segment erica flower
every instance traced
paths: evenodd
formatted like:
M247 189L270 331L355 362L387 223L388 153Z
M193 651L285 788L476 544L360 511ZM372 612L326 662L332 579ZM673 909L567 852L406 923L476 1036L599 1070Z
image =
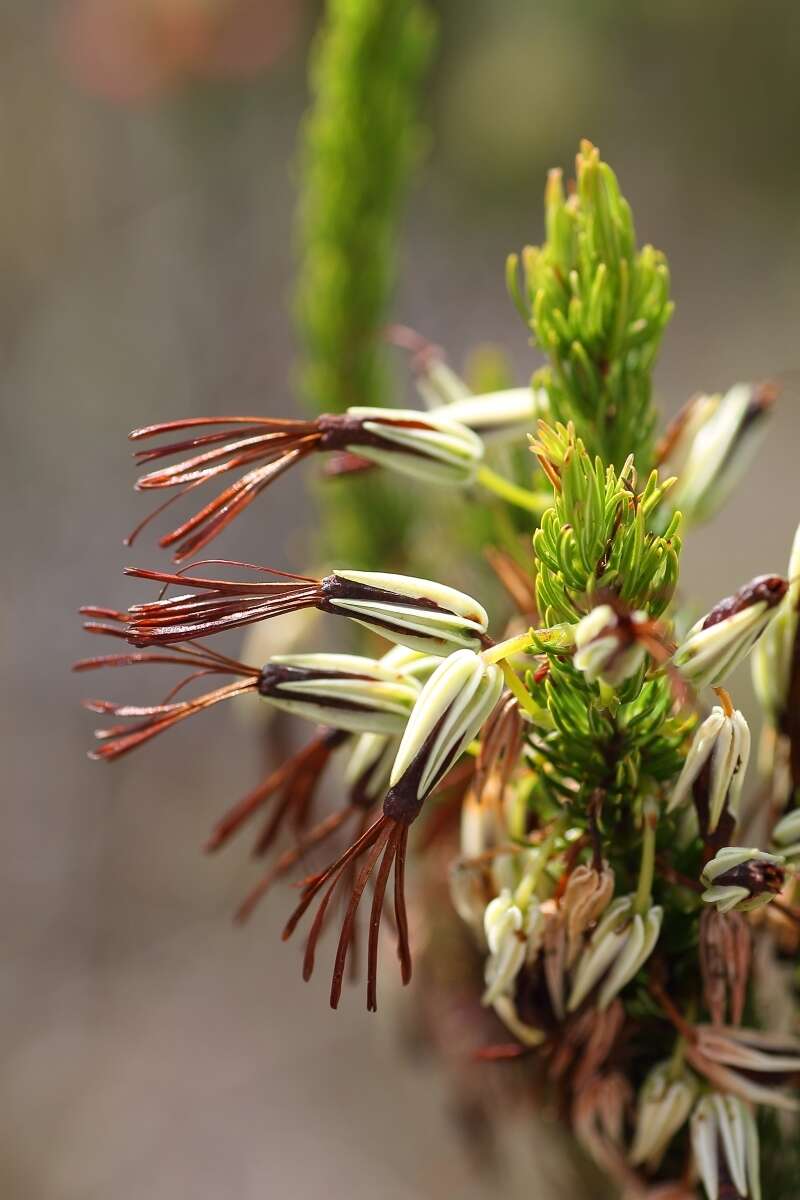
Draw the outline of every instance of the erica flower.
M679 476L671 495L671 502L689 521L707 520L722 507L749 467L766 427L766 419L777 396L774 388L768 385L737 384L721 397L701 397L694 401L683 425L678 431L664 465L665 472Z
M719 602L708 614L694 625L674 655L674 664L689 682L698 688L711 684L718 685L747 655L772 619L776 616L776 610L788 588L788 582L779 576L766 575L755 578L732 595Z
M365 859L351 889L336 953L330 999L332 1007L337 1008L358 905L369 879L377 866L369 926L367 1006L371 1012L377 1008L377 962L379 929L388 877L394 863L394 903L402 981L410 980L411 964L404 894L404 873L408 832L430 794L489 717L500 696L503 682L501 670L468 650L460 650L443 661L422 688L402 738L391 773L381 816L333 865L308 881L303 897L284 929L284 939L289 938L316 896L322 896L307 939L303 972L307 980L313 971L316 946L333 895L349 864Z
M419 692L419 686L375 660L355 655L317 653L274 656L260 673L257 692L272 705L321 724L335 724L338 728L358 733L401 734Z
M522 906L514 902L510 889L505 890L487 905L484 917L484 930L489 953L485 966L485 989L482 1002L486 1005L492 1004L501 996L511 991L517 975L526 957L529 937L536 935L539 913L536 903Z
M585 674L589 683L599 679L612 687L617 687L640 669L647 657L646 644L636 636L639 627L643 630L651 624L646 613L635 611L629 614L618 614L609 604L599 604L579 621L575 630L575 645L574 666Z
M628 895L613 901L602 918L577 962L567 1008L570 1013L580 1006L595 986L601 983L597 998L598 1007L604 1009L625 985L633 978L652 952L658 939L663 913L659 906L650 906L644 914L634 911L634 896Z
M347 617L377 632L386 639L422 653L444 655L458 647L479 648L484 642L489 619L481 604L465 594L447 586L414 577L377 572L337 571L320 581L241 563L227 564L281 576L280 581L231 581L132 568L126 573L168 586L191 587L191 592L134 606L128 611L125 635L134 645L169 644L202 637L307 608ZM105 610L83 609L88 616Z
M729 824L734 825L738 815L739 801L750 752L750 734L748 725L742 713L726 703L726 707L716 706L695 732L692 744L668 803L668 812L674 811L691 798L694 802L703 833L714 834L724 813L729 814Z
M687 1039L685 1053L690 1064L716 1087L750 1102L796 1111L800 1106L797 1099L781 1090L786 1084L795 1084L800 1072L800 1041L790 1036L740 1027L700 1025L694 1027L693 1036Z
M708 1200L721 1200L732 1195L751 1200L760 1200L761 1194L759 1175L759 1140L755 1121L749 1106L735 1096L712 1092L698 1101L691 1119L691 1141L695 1160Z
M639 1093L637 1108L634 1140L629 1153L630 1161L635 1165L646 1164L649 1170L656 1170L670 1141L688 1118L698 1092L697 1079L686 1068L675 1067L669 1060L658 1064L650 1071Z
M728 912L734 909L746 911L760 907L772 900L783 888L785 878L784 859L756 849L729 846L721 849L704 867L701 879L707 890L701 895L704 901L715 906L719 912Z
M189 433L188 437L135 451L138 466L177 456L178 461L145 473L137 480L137 490L181 489L132 532L131 543L145 525L175 499L228 472L243 472L200 511L159 539L162 547L175 547L175 561L181 561L210 542L267 487L291 467L313 453L336 451L348 453L430 483L463 484L472 481L483 454L481 439L464 425L433 413L377 408L352 408L341 414L326 414L312 421L240 417L187 418L134 430L129 437L138 444L163 435Z

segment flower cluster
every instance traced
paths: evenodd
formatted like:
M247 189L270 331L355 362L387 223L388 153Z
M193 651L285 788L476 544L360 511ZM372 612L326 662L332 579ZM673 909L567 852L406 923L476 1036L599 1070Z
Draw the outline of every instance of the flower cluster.
M353 408L306 422L243 417L174 422L135 433L136 442L185 428L191 436L138 452L139 463L179 458L140 477L139 488L190 491L231 470L242 474L212 501L161 540L183 559L216 536L284 470L313 453L332 453L337 474L383 469L433 486L491 492L498 520L489 558L511 601L492 610L451 585L410 575L337 567L320 579L232 561L210 575L201 561L173 571L134 568L129 575L160 590L124 611L88 606L86 629L127 642L123 652L81 660L80 671L147 664L182 668L186 674L161 703L143 706L92 700L87 706L115 722L98 732L97 758L115 759L202 710L247 694L317 726L313 738L221 817L206 845L215 851L258 815L255 854L271 860L237 913L244 920L276 883L298 876L300 888L282 934L288 940L309 915L302 970L308 979L340 892L345 900L334 951L330 1003L338 1006L348 966L357 962L358 910L370 886L366 961L366 1007L377 1008L379 947L388 909L403 983L412 975L412 934L405 896L408 848L444 850L454 911L464 923L484 980L475 1000L513 1040L493 1057L530 1056L586 1150L632 1195L687 1195L698 1178L709 1198L759 1195L759 1111L769 1107L795 1111L800 1048L793 1031L765 1029L752 964L769 959L789 996L793 983L780 973L774 936L782 920L800 924L794 889L800 855L797 548L788 575L759 575L688 628L677 602L683 503L699 521L725 497L773 394L749 385L694 402L654 450L649 370L668 315L666 264L652 248L636 251L629 211L607 166L585 145L578 160L578 189L566 200L556 176L548 187L548 245L523 257L523 284L514 276L518 304L552 362L535 385L471 395L437 352L416 356L424 411ZM306 610L348 620L361 653L291 652L251 666L215 648L218 634ZM770 719L768 803L747 807L742 799L751 746L747 722L722 685L756 646L758 686ZM334 759L343 760L339 804L325 810L322 783ZM218 676L215 689L186 698L186 689L207 676ZM513 531L521 524L534 538L527 559ZM522 452L537 493L512 465Z

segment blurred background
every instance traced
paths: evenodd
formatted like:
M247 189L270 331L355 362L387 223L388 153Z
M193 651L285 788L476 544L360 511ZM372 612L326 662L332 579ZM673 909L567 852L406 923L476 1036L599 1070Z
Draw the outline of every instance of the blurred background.
M70 661L89 652L75 612L81 602L127 604L121 537L145 511L134 495L126 433L131 427L172 417L219 412L293 413L290 299L296 135L306 101L305 58L320 8L300 0L223 0L171 0L1 0L0 5L0 322L4 583L0 608L6 698L1 718L5 840L2 921L5 964L0 991L0 1194L8 1200L114 1200L327 1195L394 1199L497 1195L497 1183L481 1176L448 1116L460 1103L427 1051L407 1056L411 1005L388 994L378 1019L365 1014L359 989L334 1016L327 1007L325 974L304 986L296 946L279 944L280 897L243 932L232 928L229 914L253 874L241 851L208 862L199 849L215 816L257 780L263 757L257 734L226 711L111 768L86 761L92 720L78 705L88 682L69 675ZM542 236L542 187L549 165L570 167L580 136L590 136L617 170L637 217L639 235L668 253L677 305L657 375L661 403L670 413L696 389L718 390L739 379L783 376L785 389L759 463L724 514L689 540L684 559L687 584L705 607L758 572L783 570L798 512L800 256L800 9L789 0L654 3L650 0L448 0L437 5L440 42L423 101L431 138L408 206L395 315L445 346L456 366L479 341L502 344L523 383L538 362L503 290L504 254ZM311 517L301 476L288 477L227 534L222 552L302 569ZM539 1152L540 1198L556 1175L552 1150ZM525 1119L507 1133L518 1148L532 1136ZM735 695L745 709L750 682L743 676ZM134 561L156 562L146 545Z

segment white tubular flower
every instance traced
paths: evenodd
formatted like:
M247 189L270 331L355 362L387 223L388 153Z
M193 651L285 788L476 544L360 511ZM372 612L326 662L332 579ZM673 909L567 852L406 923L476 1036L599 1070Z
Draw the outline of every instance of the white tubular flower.
M800 1109L799 1100L782 1089L793 1082L800 1071L800 1041L790 1036L735 1026L698 1025L694 1027L694 1036L686 1042L686 1059L697 1072L704 1075L714 1087L754 1104L761 1104L794 1112Z
M395 643L378 661L384 666L398 672L404 676L416 680L421 684L425 682L440 664L441 656L426 654Z
M702 894L702 900L715 906L719 912L728 912L732 910L747 911L761 907L773 899L782 889L785 881L784 858L755 849L736 847L723 847L704 867L701 879L707 890Z
M736 710L729 714L720 706L715 706L695 732L692 744L668 803L667 811L672 812L693 798L699 812L708 822L704 832L713 833L716 829L723 812L727 810L736 820L744 777L749 759L751 740L747 722L740 711Z
M755 578L733 595L722 600L704 617L693 626L674 654L674 664L688 681L696 687L721 684L726 676L746 657L777 612L777 608L787 591L788 582L779 576L766 575Z
M597 1000L597 1007L604 1010L622 988L632 979L653 951L659 936L663 914L661 906L651 906L645 916L633 911L634 896L628 895L617 899L608 908L578 960L567 1008L570 1012L578 1008L596 985L602 981Z
M783 816L776 824L772 833L772 841L782 855L789 861L800 859L800 808L796 808Z
M508 995L500 995L494 1002L493 1007L496 1014L506 1027L519 1041L523 1045L532 1048L538 1046L546 1040L546 1034L536 1027L526 1023L522 1020L512 997Z
M789 585L775 618L769 625L755 647L751 664L754 687L760 703L773 724L778 725L786 708L793 668L800 616L800 526L798 526L793 542L787 573Z
M438 583L409 576L379 572L337 571L323 581L324 600L322 606L325 610L347 616L384 637L423 654L444 656L459 648L479 649L488 626L488 616L484 608L473 598L455 589Z
M469 428L436 412L422 413L416 410L397 410L378 407L351 407L338 422L336 429L336 446L367 460L428 483L447 485L464 485L472 481L483 458L484 449L481 439ZM346 439L352 425L351 441Z
M399 735L403 731L420 691L419 685L369 658L351 655L318 653L276 656L262 669L258 681L258 693L272 705L318 723L349 731Z
M698 1101L692 1116L690 1130L695 1162L709 1200L720 1200L722 1186L728 1179L732 1182L738 1194L750 1200L761 1200L758 1135L754 1117L747 1104L737 1097L712 1092Z
M656 1171L670 1141L688 1118L698 1092L697 1080L688 1070L674 1067L668 1060L656 1065L648 1075L639 1092L634 1139L629 1154L630 1162L635 1165L645 1165L649 1171Z
M697 436L719 407L721 395L700 394L691 398L681 409L668 426L657 451L660 473L663 478L676 476L679 480L684 471Z
M766 427L765 419L775 399L775 391L766 385L738 384L729 390L719 401L695 434L671 497L673 505L682 512L688 521L706 520L720 509L748 469Z
M538 907L535 903L525 911L515 902L509 889L504 889L502 893L487 905L484 916L484 931L489 951L484 974L486 987L482 999L483 1005L492 1005L502 996L511 994L517 976L526 958L528 937L531 927L535 926Z
M389 791L384 806L385 814L407 823L414 819L425 799L463 752L491 714L502 693L503 677L500 668L485 662L482 657L469 650L459 650L443 661L421 689L406 727L392 768Z
M543 389L533 389L529 387L520 387L496 392L466 396L435 410L435 416L460 423L472 430L488 445L519 440L536 428L537 421L547 416L549 409L549 401Z
M647 613L637 611L625 617L619 616L610 605L602 604L594 608L578 622L575 631L575 644L576 650L573 661L576 668L584 673L589 682L600 680L612 687L617 687L627 678L637 672L646 659L647 650L636 638L636 626L648 621Z
M393 762L399 742L397 738L375 733L363 733L355 740L345 773L345 779L352 802L367 809L382 798L386 791Z

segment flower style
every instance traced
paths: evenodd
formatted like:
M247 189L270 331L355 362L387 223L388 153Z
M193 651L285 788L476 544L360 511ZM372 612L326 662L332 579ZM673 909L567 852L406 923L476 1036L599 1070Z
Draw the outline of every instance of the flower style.
M777 608L787 591L788 582L779 575L763 575L755 578L732 595L722 600L704 617L692 627L674 655L673 663L693 686L700 688L708 684L719 685L749 653L770 622L777 614Z

